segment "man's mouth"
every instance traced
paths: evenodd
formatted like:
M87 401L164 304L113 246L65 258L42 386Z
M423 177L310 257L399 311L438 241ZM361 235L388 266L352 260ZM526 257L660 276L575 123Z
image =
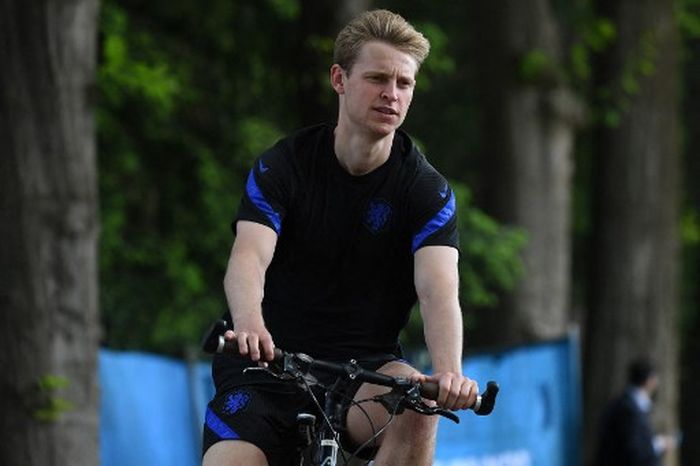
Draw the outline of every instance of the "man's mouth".
M384 114L391 115L398 115L398 111L390 107L385 107L381 106L383 107L375 107L374 109L379 112Z

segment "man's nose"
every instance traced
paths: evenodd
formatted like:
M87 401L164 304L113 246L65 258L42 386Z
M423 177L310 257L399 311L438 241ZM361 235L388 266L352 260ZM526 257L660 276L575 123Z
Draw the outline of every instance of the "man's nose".
M395 81L389 80L384 87L381 97L392 102L398 100L397 85Z

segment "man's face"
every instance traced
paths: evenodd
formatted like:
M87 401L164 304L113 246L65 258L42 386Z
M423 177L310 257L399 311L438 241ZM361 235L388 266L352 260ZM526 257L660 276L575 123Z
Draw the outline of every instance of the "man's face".
M380 137L393 133L404 121L412 99L418 65L411 56L385 43L373 41L367 43L363 46L357 59L349 73L336 64L331 69L331 83L340 96L340 111L339 122L347 123L361 131L365 131Z
M646 390L650 397L653 397L657 391L659 383L658 375L654 374L649 377L645 383L644 388Z

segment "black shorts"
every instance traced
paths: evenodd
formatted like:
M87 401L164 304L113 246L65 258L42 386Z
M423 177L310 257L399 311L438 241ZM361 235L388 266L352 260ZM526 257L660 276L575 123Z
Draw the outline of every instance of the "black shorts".
M287 382L270 379L258 373L251 377L247 374L226 378L231 380L222 381L220 377L216 377L216 366L223 364L221 359L214 362L215 379L217 383L217 393L208 405L203 432L203 453L214 444L223 440L240 440L249 442L262 450L271 466L298 465L299 461L298 451L301 446L301 439L298 433L297 414L308 413L315 415L318 421L322 419L322 415L310 394L293 382ZM388 362L400 360L395 354L383 354L357 362L366 370L376 370ZM323 374L314 374L321 384L312 387L320 406L324 406L325 398L325 387L332 385L336 377ZM341 396L349 405L362 383L353 382L348 384L343 384ZM341 432L341 444L345 450L353 452L357 447ZM225 363L227 359L230 367L242 363L234 357L223 356ZM372 456L376 449L368 449L359 456L367 458Z

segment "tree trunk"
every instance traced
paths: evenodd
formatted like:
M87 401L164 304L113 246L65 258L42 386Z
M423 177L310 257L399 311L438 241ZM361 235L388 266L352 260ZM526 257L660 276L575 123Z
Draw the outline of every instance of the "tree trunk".
M97 0L50 0L40 1L0 0L0 145L3 149L0 165L0 365L3 375L0 384L0 431L4 436L0 456L0 465L99 465L98 432L98 399L96 365L98 338L98 300L97 267L98 204L92 93L96 62Z
M601 410L613 395L623 389L628 361L638 356L650 356L659 366L661 384L656 411L657 428L671 433L677 428L678 375L677 314L679 304L678 247L679 200L678 113L678 35L673 0L622 0L615 2L601 1L601 14L610 17L617 27L617 40L599 66L602 88L611 91L621 119L616 127L600 127L597 132L595 152L598 156L595 195L593 262L591 267L590 314L586 328L586 384L584 388L587 418L584 452L595 452L595 433ZM669 455L667 464L676 464L675 455Z
M700 373L697 369L700 358L700 341L697 337L700 333L700 243L697 238L690 239L684 248L683 260L685 274L683 278L685 297L684 336L683 341L681 375L681 427L684 437L681 464L687 465L700 464L700 425L697 421L700 417L700 400L697 396L700 391ZM684 78L684 94L683 105L684 109L685 145L684 152L685 158L683 166L686 208L689 215L695 215L696 223L700 218L700 160L697 155L700 151L700 38L694 38L685 46L686 52Z
M573 170L573 143L576 127L581 121L581 106L560 78L562 39L548 1L499 0L491 2L475 2L475 18L479 18L477 42L489 53L478 54L477 67L481 71L480 84L484 113L482 122L484 173L488 180L484 194L486 210L502 222L522 227L528 235L528 244L523 254L525 270L516 290L504 299L503 305L478 319L486 322L482 338L489 343L512 343L560 336L565 333L569 320L570 264L571 249L570 236L571 189Z
M329 70L332 63L332 45L337 34L351 19L370 8L373 0L301 0L299 45L298 43L297 77L300 124L306 126L337 119L337 98L330 88L329 79Z

